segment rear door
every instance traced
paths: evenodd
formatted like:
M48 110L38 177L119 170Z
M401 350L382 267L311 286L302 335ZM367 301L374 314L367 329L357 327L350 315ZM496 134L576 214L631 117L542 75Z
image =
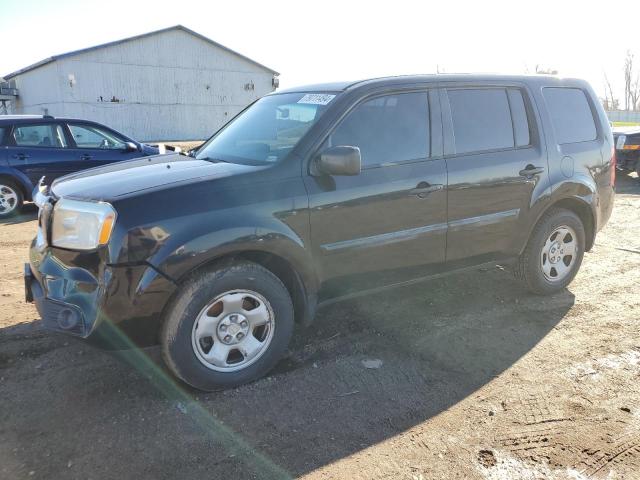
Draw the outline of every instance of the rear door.
M9 165L26 175L34 185L44 176L47 183L71 171L72 160L68 147L68 141L61 123L35 122L33 123L19 123L14 125L8 140L7 155Z
M532 210L533 201L550 189L546 151L538 133L535 109L525 88L516 86L469 86L442 89L443 114L448 175L448 213L447 262L449 266L482 263L517 254L535 214Z
M443 265L445 252L446 220L446 170L443 158L439 100L436 92L420 91L390 93L364 99L350 111L327 138L319 151L331 146L346 145L359 147L362 155L362 172L355 176L305 176L310 201L310 217L314 256L324 284L322 298L339 296L364 289L390 284L431 273Z
M122 137L109 129L92 124L76 122L68 122L68 127L72 141L73 156L76 161L75 166L76 171L142 156L139 151L129 151L125 143L129 140Z

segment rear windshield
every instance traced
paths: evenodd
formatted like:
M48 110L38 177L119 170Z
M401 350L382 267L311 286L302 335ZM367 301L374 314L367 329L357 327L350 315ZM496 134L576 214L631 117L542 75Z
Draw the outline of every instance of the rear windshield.
M280 161L293 149L303 136L322 115L336 95L332 93L291 93L266 96L260 99L232 121L197 151L196 158L207 160L252 165L265 165Z
M584 91L578 88L552 87L543 88L543 95L552 121L558 144L564 144L591 141L597 138L597 131L592 111Z

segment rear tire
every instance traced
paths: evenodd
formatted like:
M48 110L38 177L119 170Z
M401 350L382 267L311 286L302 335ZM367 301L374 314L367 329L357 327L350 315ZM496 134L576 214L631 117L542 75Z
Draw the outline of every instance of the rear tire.
M0 178L0 219L11 217L19 213L23 205L24 199L21 189L11 180Z
M294 312L290 294L278 277L268 270L254 263L243 262L197 273L186 282L170 306L161 333L162 354L166 364L175 375L195 388L206 391L236 386L258 379L268 373L284 355L292 335L294 323Z
M553 208L544 214L535 227L529 239L527 246L516 262L514 270L515 276L524 283L531 292L542 295L549 295L557 292L569 285L576 275L582 262L585 246L585 233L583 224L579 217L571 211L559 208Z

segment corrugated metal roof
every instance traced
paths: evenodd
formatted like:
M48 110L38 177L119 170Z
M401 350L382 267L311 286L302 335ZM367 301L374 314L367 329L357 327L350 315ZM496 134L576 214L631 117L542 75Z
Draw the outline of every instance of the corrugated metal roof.
M276 75L280 73L233 50L181 25L176 25L170 27L118 40L62 54L49 57L33 64L4 76L6 80L16 76L53 62L60 59L69 57L95 50L120 44L173 30L181 30L198 38L214 46L218 47L268 71Z

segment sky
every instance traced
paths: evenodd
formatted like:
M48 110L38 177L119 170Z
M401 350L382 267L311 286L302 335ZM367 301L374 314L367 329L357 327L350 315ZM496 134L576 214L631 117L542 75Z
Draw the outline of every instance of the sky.
M329 81L350 80L389 75L444 72L535 73L536 65L558 71L559 75L584 78L603 96L605 71L618 97L622 97L624 57L628 49L635 53L640 74L640 29L627 27L640 22L640 0L605 2L564 0L506 1L491 0L389 1L333 1L175 0L0 0L0 76L50 56L178 24L185 26L280 72L280 86L285 87Z

